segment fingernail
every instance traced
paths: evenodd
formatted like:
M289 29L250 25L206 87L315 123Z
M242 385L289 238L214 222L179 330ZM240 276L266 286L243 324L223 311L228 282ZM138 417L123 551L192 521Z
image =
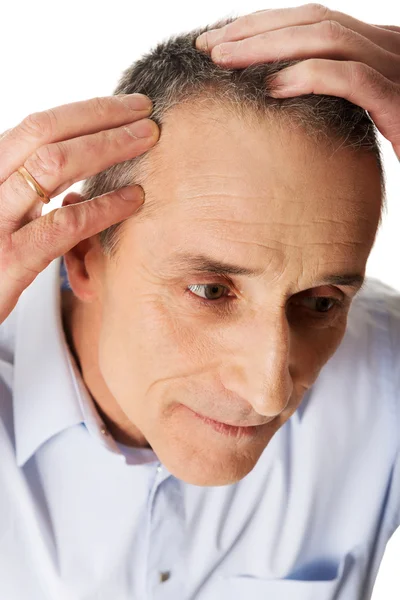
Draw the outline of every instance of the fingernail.
M287 86L291 86L294 81L294 78L292 68L285 68L274 76L271 81L272 81L272 84L281 87Z
M136 202L139 206L143 204L145 200L145 193L143 188L139 185L135 185L133 186L129 186L120 188L117 192L123 200L130 202Z
M207 38L207 34L205 33L204 33L197 37L196 42L195 44L197 49L200 50L206 51L208 48Z
M155 122L149 119L142 119L142 120L135 122L123 127L123 128L129 135L135 139L153 137L155 133L156 126Z
M138 93L132 94L121 94L116 96L121 99L123 103L124 103L130 108L137 110L143 110L150 109L154 106L151 100L148 96Z
M233 45L226 44L222 44L214 47L211 54L213 60L217 61L219 63L224 63L229 62L229 60L231 56L231 52L229 51L232 46Z
M274 78L269 80L268 82L269 94L271 97L280 97L285 94L284 93L284 88L280 84L274 76Z
M279 73L268 77L266 81L269 90L269 95L273 97L279 97L284 96L288 93L290 88L293 87L292 83L293 81L292 74L287 72L290 69L285 69Z
M196 41L196 48L207 51L211 47L217 43L223 40L224 32L222 28L220 29L216 29L205 32L198 37Z
M287 91L286 87L285 89L276 89L272 90L269 94L271 97L280 98L284 97L286 96L285 92Z

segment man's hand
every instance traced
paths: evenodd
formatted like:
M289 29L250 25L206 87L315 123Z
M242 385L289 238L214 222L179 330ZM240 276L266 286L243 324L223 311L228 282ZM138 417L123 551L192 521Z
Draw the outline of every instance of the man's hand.
M23 165L50 197L54 197L75 183L95 174L114 164L134 158L152 147L158 139L159 131L155 122L148 119L152 109L152 102L141 93L100 98L65 105L43 112L30 115L14 128L6 131L0 138L0 323L8 316L23 291L52 260L64 254L79 242L132 215L143 202L144 194L141 186L131 186L85 201L78 193L70 193L63 200L64 206L41 217L43 204L38 195L31 189L17 169Z
M275 97L289 97L312 93L343 97L367 110L379 130L392 144L400 161L400 27L371 25L360 21L340 12L330 10L320 4L308 4L299 7L284 9L259 11L239 18L224 27L206 32L197 38L196 45L199 50L209 51L214 62L230 68L243 68L250 65L288 59L307 59L280 72L272 82Z

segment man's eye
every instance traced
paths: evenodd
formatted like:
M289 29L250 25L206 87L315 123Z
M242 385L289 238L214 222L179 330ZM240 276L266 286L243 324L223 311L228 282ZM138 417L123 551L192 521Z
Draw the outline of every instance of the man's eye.
M292 300L292 305L309 310L316 314L328 314L337 312L333 309L342 307L344 302L334 297L316 296L302 296ZM196 284L188 286L187 290L202 302L207 305L215 304L219 304L219 301L225 298L229 301L229 295L230 289L223 285L215 283L209 284Z
M225 294L223 293L229 291L227 287L217 284L196 284L194 285L188 286L188 289L195 295L205 300L212 301L218 300L222 298Z
M320 297L316 296L314 297L304 297L296 300L295 304L304 306L309 309L318 313L326 313L330 312L334 308L342 305L342 302L336 298L328 297Z

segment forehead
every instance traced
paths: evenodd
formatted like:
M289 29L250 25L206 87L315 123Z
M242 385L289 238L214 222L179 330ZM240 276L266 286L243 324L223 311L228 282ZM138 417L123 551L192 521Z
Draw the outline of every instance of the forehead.
M362 256L366 259L373 241L379 217L381 194L379 171L373 156L359 153L325 143L317 142L298 126L272 117L261 119L243 119L221 106L206 106L185 105L173 108L166 117L159 142L149 154L150 175L145 182L146 202L155 205L163 227L163 237L168 238L168 227L174 228L175 240L190 227L192 232L200 229L210 240L218 234L220 241L238 240L254 245L278 245L287 249L304 247L313 252L311 245L335 244L343 253L346 243L352 244L347 250L356 252L363 245Z
M293 205L296 201L303 202L314 210L322 212L328 209L332 216L335 211L356 210L361 204L370 205L372 200L380 200L380 177L374 156L344 148L343 140L334 143L318 142L303 128L292 120L283 119L271 113L263 118L240 118L228 106L188 103L176 107L167 113L159 142L149 154L153 166L154 184L162 183L175 191L175 199L188 199L202 193L209 194L226 192L240 198L251 198L252 192L258 197L263 195L270 211L276 198L278 207L284 205L284 199L289 199Z

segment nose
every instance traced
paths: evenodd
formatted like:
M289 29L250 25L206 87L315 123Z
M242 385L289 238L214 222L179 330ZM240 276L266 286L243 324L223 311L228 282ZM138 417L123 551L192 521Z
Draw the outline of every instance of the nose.
M285 314L281 312L267 315L263 311L256 315L239 328L235 327L234 340L230 337L230 347L229 358L222 363L220 370L221 381L225 388L237 394L249 402L257 413L267 417L274 417L278 415L286 408L293 391L293 382L289 367L290 363L290 328Z

